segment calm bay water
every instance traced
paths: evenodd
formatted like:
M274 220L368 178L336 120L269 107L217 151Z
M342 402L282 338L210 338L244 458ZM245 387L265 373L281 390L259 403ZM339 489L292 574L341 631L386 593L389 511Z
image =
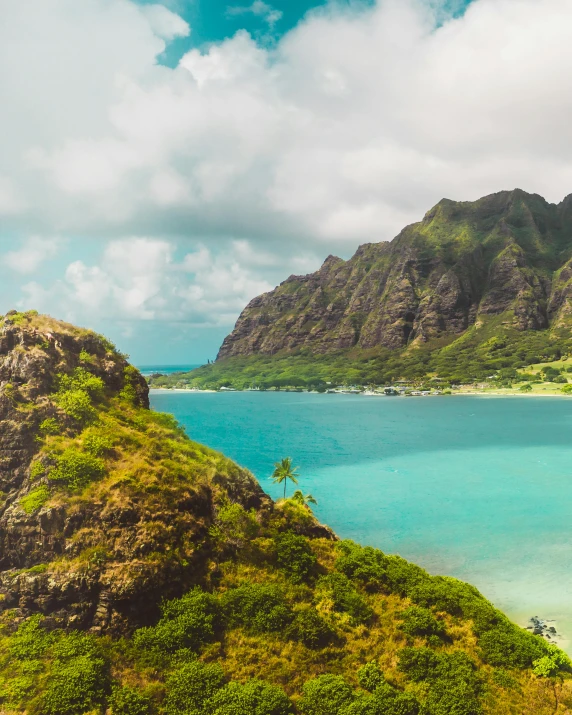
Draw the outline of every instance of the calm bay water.
M252 471L273 498L281 493L269 480L275 460L291 455L301 471L300 487L318 499L317 516L340 535L411 559L434 573L448 574L470 582L516 621L524 624L531 615L556 619L560 633L572 638L572 398L485 397L395 398L287 393L173 393L156 391L151 394L152 408L174 414L193 439L220 450Z

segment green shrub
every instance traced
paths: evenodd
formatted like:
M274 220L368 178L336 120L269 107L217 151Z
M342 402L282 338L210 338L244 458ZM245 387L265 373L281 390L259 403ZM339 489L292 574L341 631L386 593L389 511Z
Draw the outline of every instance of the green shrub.
M279 632L286 628L292 620L293 615L280 588L273 585L246 584L223 593L221 603L230 625L236 625L243 626L255 633L274 632Z
M372 695L367 695L361 694L350 704L342 707L339 711L339 715L418 715L420 708L419 702L415 696L409 693L405 693L398 690L387 683L382 683L375 691Z
M343 707L350 705L355 699L355 694L352 688L341 676L329 675L322 675L304 683L302 696L298 703L298 707L304 715L338 715Z
M30 470L30 475L33 481L44 475L46 468L42 461L36 461L32 463Z
M341 573L335 573L322 577L319 581L317 585L318 594L324 594L333 602L335 611L347 613L351 616L353 624L365 624L371 621L374 615L373 611L363 598L356 590L349 578Z
M109 688L109 671L108 664L102 655L95 638L84 634L73 633L62 637L53 648L54 658L46 688L41 700L40 711L43 715L81 715L102 705Z
M96 410L92 407L91 399L87 392L80 390L72 390L55 395L54 400L64 413L76 421L81 424L85 424L95 419L97 415Z
M39 431L41 435L55 435L60 433L60 428L56 419L52 418L48 418L43 420L39 426Z
M136 379L139 373L135 367L129 365L124 368L124 385L118 396L132 405L137 403Z
M492 628L480 633L478 642L483 660L491 665L496 667L523 668L531 667L533 662L543 657L546 653L547 644L541 638L532 635L512 624L506 618L506 622L502 622Z
M501 687L508 689L514 689L518 687L518 683L506 670L502 669L495 669L493 673L493 681Z
M571 662L567 655L554 644L547 644L546 648L547 654L533 661L533 672L540 677L549 677L556 674L560 670L570 670Z
M480 715L482 711L480 700L482 685L477 673L476 666L464 652L458 651L447 654L438 654L428 648L404 648L399 654L398 668L413 682L426 682L430 685L425 705L426 711L432 715Z
M287 635L294 640L298 640L303 643L307 648L316 649L324 648L334 640L336 633L322 616L312 607L308 607L302 609L296 613L294 620L287 631Z
M483 711L479 698L473 691L470 685L463 682L455 683L451 683L447 681L437 681L430 689L426 700L424 704L425 712L431 715L482 715Z
M351 541L342 541L339 546L340 554L335 564L336 569L353 580L362 583L368 590L378 591L388 584L387 568L388 560L382 552L371 547L363 547Z
M133 638L135 646L143 653L147 650L172 653L180 649L186 648L196 651L203 645L216 639L221 626L221 614L218 600L213 596L197 588L191 591L181 598L166 602L162 608L162 617L156 626L142 628L136 631Z
M209 715L290 715L293 711L292 703L281 689L268 683L258 680L250 680L243 684L233 681L217 692L205 705L205 712Z
M41 483L41 485L20 499L19 505L26 514L31 514L40 509L50 498L50 491L47 485Z
M44 619L42 615L33 615L21 624L10 640L10 653L11 657L17 660L34 660L41 657L53 642L54 636L45 630L41 624Z
M213 525L209 531L210 536L219 548L228 545L238 548L242 547L245 542L256 537L259 531L259 526L254 513L246 511L239 503L230 503L219 508Z
M304 583L309 581L314 574L317 563L317 559L312 550L307 538L290 532L286 532L275 537L276 561L279 568L285 572L294 583Z
M414 682L421 682L432 678L436 672L439 665L439 657L432 649L424 647L420 648L406 647L399 652L398 669L407 675L407 677Z
M430 581L432 577L420 567L398 556L391 555L385 557L386 561L387 581L391 590L402 596L408 596L414 587L422 583Z
M194 661L183 665L174 670L168 677L166 681L166 698L164 711L166 715L185 715L202 711L204 703L214 695L225 683L224 674L221 667L216 664L205 664L198 661Z
M119 687L112 688L112 693L108 700L108 706L110 707L112 715L148 715L151 711L151 703L150 699L139 691L129 686Z
M85 451L95 457L104 457L109 453L113 446L112 440L108 436L91 432L84 436L82 446Z
M92 482L102 478L106 471L104 462L99 458L93 456L80 451L75 447L69 447L62 455L57 458L56 466L49 471L49 478L53 481L62 482L65 486L74 491L80 490Z
M462 603L464 594L463 591L465 585L455 579L447 577L428 577L425 579L421 580L410 588L407 594L416 604L425 607L433 607L438 611L445 611L453 615L463 615L463 608ZM476 595L481 598L479 593L476 591Z
M407 634L413 636L435 636L442 637L445 632L442 623L438 621L430 610L422 607L412 606L404 611L401 615L402 621L402 630Z
M361 687L370 692L374 691L386 681L377 661L371 661L358 669L357 674L358 681Z
M94 375L84 368L76 367L71 374L61 374L57 376L56 384L56 388L59 393L78 391L83 391L93 398L98 400L103 394L104 388L104 384L102 379Z

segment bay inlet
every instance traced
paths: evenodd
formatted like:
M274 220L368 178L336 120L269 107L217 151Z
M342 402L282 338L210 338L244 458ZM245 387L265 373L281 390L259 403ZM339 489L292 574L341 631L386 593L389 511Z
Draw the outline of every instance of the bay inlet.
M462 397L451 399L364 399L360 396L289 393L176 393L151 391L152 408L174 414L192 439L216 448L251 470L274 499L281 496L269 479L275 461L289 455L300 468L300 487L317 499L316 515L340 535L402 556L425 567L429 572L453 576L473 584L496 605L524 627L532 616L554 623L567 642L572 635L572 401L547 398L525 399Z

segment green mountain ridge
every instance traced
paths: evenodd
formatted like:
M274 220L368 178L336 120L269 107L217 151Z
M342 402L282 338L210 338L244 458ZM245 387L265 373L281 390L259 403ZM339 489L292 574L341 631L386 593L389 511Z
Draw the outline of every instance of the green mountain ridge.
M565 354L571 349L570 330L572 319L572 196L552 205L539 196L516 190L497 193L473 202L441 201L418 223L406 227L392 242L363 244L348 261L330 255L318 271L306 276L291 276L277 288L252 300L241 314L233 331L224 340L215 363L190 373L185 383L200 387L221 385L246 386L250 383L279 386L287 377L300 378L305 385L321 381L386 383L399 378L416 379L432 373L443 379L463 380L482 379L496 369L522 365ZM296 358L298 375L290 374L288 360ZM174 384L178 377L157 384Z
M552 644L515 626L474 588L454 579L430 575L402 558L338 539L297 497L273 503L251 474L220 454L190 440L171 416L149 411L147 383L112 344L97 334L33 313L10 312L0 323L0 712L45 715L555 715L572 712L572 671L568 657Z

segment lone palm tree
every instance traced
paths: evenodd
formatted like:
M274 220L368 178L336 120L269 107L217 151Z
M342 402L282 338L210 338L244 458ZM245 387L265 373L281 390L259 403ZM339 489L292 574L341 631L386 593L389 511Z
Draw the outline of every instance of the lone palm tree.
M301 490L296 490L293 494L291 499L300 503L306 506L313 505L317 505L317 500L310 494L304 495Z
M286 487L288 479L297 485L298 468L292 466L292 460L290 457L286 457L279 462L275 463L275 468L271 478L275 484L279 484L284 483L284 500L286 497Z

